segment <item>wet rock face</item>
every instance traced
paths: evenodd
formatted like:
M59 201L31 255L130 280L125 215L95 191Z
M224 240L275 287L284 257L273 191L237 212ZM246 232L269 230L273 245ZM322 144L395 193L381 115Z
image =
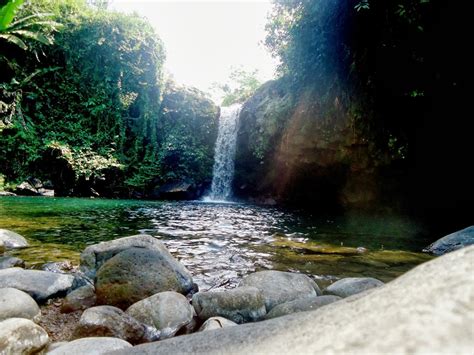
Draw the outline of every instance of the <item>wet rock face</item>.
M383 282L374 278L365 278L345 278L337 281L332 284L325 289L324 289L323 293L327 295L333 295L338 296L343 298L351 296L373 288L383 286L384 284Z
M161 333L160 339L168 338L173 336L184 327L191 326L193 322L193 318L195 314L193 307L189 303L186 297L176 292L161 292L140 301L127 308L126 313L141 322L150 326L157 328Z
M186 294L193 289L193 283L190 275L185 268L168 253L160 253L156 251L136 247L130 248L118 254L104 263L97 273L96 282L96 292L98 304L104 304L113 305L123 309L127 308L132 304L159 292L170 291L175 291L179 293Z
M266 315L265 319L269 319L278 317L299 312L315 310L329 304L337 301L341 299L341 297L329 295L327 296L307 297L284 303L280 304L276 306Z
M70 290L73 285L74 280L74 276L43 271L35 270L25 270L17 267L0 270L0 287L9 287L21 290L27 293L31 296L38 302L44 302L50 298L66 294Z
M435 255L442 255L467 246L474 244L474 226L470 226L462 230L455 232L444 237L440 239L433 243L423 250L425 252L431 253Z
M74 337L78 338L98 336L102 336L119 338L134 344L159 340L160 333L156 329L139 322L135 319L118 308L110 306L98 306L87 309L82 315L74 332Z
M30 320L22 318L10 318L0 322L0 354L36 354L46 347L49 342L49 337L45 330Z
M267 312L279 304L305 297L314 297L321 295L321 291L315 282L307 276L302 274L293 273L269 270L253 273L243 278L239 286L248 286L255 287L261 291L265 301Z
M0 247L2 244L4 249L10 249L27 247L28 243L24 237L14 232L4 229L0 229Z
M0 288L0 321L10 318L23 318L32 320L37 322L41 316L41 312L37 304L30 295L14 288Z
M62 344L47 352L48 355L100 355L109 353L120 350L124 350L132 348L132 345L124 340L112 337L87 337Z
M239 324L249 322L254 322L263 318L266 314L265 301L263 296L260 290L254 287L239 287L234 289L222 292L199 292L193 296L192 303L198 317L202 320L206 320L212 317L220 316Z

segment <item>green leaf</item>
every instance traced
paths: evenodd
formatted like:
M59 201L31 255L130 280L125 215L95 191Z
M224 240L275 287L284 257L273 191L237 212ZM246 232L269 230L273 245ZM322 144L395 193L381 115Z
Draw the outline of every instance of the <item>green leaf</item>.
M9 0L6 5L0 8L0 31L3 31L8 28L14 17L18 9L24 2L24 0Z
M16 45L22 49L27 51L28 47L21 39L14 35L10 34L0 34L0 38L2 38L9 42L10 42Z

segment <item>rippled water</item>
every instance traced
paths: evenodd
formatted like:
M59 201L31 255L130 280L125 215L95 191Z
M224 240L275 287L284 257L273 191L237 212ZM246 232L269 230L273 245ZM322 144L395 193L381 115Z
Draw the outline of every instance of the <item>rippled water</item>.
M243 275L257 270L268 269L287 270L306 273L322 284L332 279L347 276L373 276L385 281L390 280L422 262L431 259L426 255L418 252L426 244L421 227L408 219L398 216L378 215L312 216L300 212L242 204L190 202L165 202L118 200L53 198L2 197L0 201L0 227L16 231L29 239L32 245L26 249L15 252L33 266L46 262L68 259L78 262L79 253L86 245L140 233L150 234L162 240L174 255L187 266L202 289L235 286Z

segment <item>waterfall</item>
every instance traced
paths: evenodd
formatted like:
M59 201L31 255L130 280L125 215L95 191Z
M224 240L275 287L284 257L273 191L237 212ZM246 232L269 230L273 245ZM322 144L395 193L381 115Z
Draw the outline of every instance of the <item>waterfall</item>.
M219 119L219 126L218 135L215 147L215 153L213 171L213 176L210 195L208 196L208 200L223 201L230 199L232 195L232 184L234 173L234 164L238 126L238 119L241 108L241 104L235 104L228 107L222 107Z

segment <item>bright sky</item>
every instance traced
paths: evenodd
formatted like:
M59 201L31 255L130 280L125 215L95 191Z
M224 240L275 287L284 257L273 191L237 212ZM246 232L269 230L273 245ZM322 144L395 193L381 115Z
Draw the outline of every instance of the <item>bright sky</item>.
M213 82L225 82L229 75L232 66L241 66L245 69L250 70L258 69L262 81L272 79L277 63L266 50L261 42L265 39L264 27L267 18L267 14L271 7L270 0L244 0L238 1L222 0L218 1L186 0L113 0L111 7L119 11L130 12L134 11L148 18L163 41L167 52L166 68L173 76L178 83L194 86L204 91L208 91Z

